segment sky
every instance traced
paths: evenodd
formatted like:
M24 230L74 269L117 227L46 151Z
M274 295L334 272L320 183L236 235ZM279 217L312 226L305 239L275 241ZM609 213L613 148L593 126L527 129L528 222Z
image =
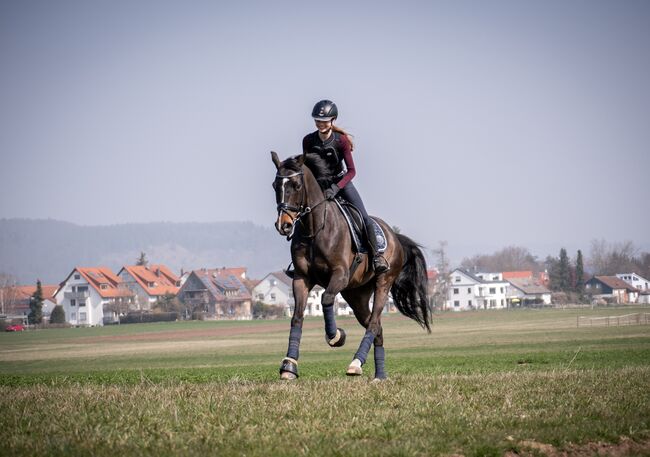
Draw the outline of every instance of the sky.
M275 172L269 152L274 149L282 158L300 153L302 136L314 130L310 109L319 99L333 99L339 107L339 124L355 136L356 184L369 211L429 248L446 239L450 248L485 254L503 246L518 245L554 253L562 246L586 248L592 239L627 240L650 249L650 89L650 1L399 1L312 2L296 1L69 1L1 0L0 9L0 218L49 218L87 225L164 221L179 222L248 221L271 227L277 217L271 183Z

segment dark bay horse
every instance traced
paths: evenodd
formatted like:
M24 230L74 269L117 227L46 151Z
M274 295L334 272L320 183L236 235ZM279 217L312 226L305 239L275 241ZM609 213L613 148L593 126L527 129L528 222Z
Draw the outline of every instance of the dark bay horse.
M391 266L387 272L375 275L369 255L357 255L353 252L352 238L346 221L335 202L325 198L322 189L329 187L333 179L325 162L316 154L301 155L281 161L274 151L271 158L277 169L273 186L275 190L278 213L276 228L280 234L291 239L291 253L294 266L293 289L295 304L291 325L287 355L282 361L280 371L282 380L298 378L299 349L305 308L309 291L318 284L325 289L321 301L325 322L326 342L332 347L342 347L346 338L344 330L336 327L334 305L335 296L340 292L352 309L356 318L366 331L346 373L351 376L360 375L371 347L374 343L375 379L385 379L383 337L381 315L390 290L397 309L406 316L413 319L429 332L431 316L427 298L427 283L426 262L420 247L408 237L396 233L382 220L374 218L382 227L387 239L387 248L383 255ZM368 302L374 293L373 305L371 310Z

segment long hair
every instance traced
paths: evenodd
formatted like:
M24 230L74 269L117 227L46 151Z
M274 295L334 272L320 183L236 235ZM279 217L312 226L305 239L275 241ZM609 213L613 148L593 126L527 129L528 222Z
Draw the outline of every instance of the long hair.
M342 128L338 126L335 125L333 121L332 122L332 130L342 135L346 136L351 146L351 150L355 150L354 149L353 135L348 132Z

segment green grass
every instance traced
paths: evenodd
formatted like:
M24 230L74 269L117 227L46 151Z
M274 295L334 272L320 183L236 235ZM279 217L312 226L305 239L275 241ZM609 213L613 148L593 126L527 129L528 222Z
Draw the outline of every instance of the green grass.
M509 450L526 453L526 442L535 441L571 450L571 443L617 442L624 436L640 444L630 456L650 453L650 325L576 328L576 317L648 312L648 308L621 309L488 311L436 316L433 332L430 336L411 321L395 315L383 318L389 381L371 384L373 365L371 356L361 378L346 378L344 372L364 332L352 318L338 318L338 324L348 332L348 343L342 349L331 349L324 343L322 319L306 319L301 348L300 379L292 383L279 382L277 370L287 344L289 321L221 322L188 322L130 325L90 329L58 329L0 335L0 455L441 455L459 453L466 455L502 455Z

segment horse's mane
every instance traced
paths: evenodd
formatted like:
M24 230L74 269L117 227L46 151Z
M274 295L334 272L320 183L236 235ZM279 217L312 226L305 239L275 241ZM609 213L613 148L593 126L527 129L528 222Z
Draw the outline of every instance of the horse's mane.
M317 154L315 153L308 153L304 155L304 164L313 174L322 190L330 187L334 181L335 176L326 161ZM298 161L299 156L295 156L287 159L282 163L283 167L290 171L299 172L300 168Z
M334 181L335 176L331 168L321 156L315 153L307 153L305 156L305 165L311 170L320 186L323 190L330 187Z

